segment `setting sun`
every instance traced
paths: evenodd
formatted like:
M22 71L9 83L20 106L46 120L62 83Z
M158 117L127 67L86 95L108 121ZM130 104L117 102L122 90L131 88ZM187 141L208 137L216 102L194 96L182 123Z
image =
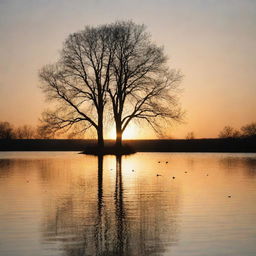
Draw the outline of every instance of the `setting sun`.
M125 130L123 134L123 140L138 139L139 139L138 133L139 135L139 130L137 126L134 124L130 124ZM107 137L110 139L114 139L116 138L116 134L115 127L114 127L112 128L111 128L109 133Z

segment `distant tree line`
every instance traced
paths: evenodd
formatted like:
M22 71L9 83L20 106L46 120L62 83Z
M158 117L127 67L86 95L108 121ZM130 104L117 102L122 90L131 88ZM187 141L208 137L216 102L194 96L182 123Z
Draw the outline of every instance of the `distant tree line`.
M28 125L23 125L16 128L11 124L8 122L0 122L0 139L47 139L54 138L45 132L40 126L36 127L35 127Z
M54 139L53 135L48 133L47 130L44 130L41 125L35 127L28 125L23 125L15 128L13 125L8 122L0 122L0 139ZM220 138L247 138L256 137L256 122L253 122L246 125L242 126L240 130L238 130L230 126L225 126L221 131L218 136ZM189 132L186 136L186 140L191 140L195 138L194 134L193 132ZM70 135L68 134L64 137L69 139L74 138Z
M240 130L237 130L230 126L225 126L222 131L221 130L218 137L221 138L241 138L256 137L256 122L252 122L252 123L242 126Z

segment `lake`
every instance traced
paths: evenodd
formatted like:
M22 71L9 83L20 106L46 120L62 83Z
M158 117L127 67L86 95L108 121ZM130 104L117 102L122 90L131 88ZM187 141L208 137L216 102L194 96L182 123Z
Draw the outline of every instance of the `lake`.
M121 158L113 156L98 157L78 154L78 152L0 152L0 256L43 256L121 255L141 256L145 255L200 256L256 256L256 154L206 153L139 153Z

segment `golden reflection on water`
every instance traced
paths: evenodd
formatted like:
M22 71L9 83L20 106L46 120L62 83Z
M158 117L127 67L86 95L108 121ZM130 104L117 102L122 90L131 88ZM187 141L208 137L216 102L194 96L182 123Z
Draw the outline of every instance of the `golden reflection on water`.
M43 208L48 209L47 216L44 221L44 228L43 232L45 240L50 242L55 241L63 241L63 247L68 255L150 255L164 252L167 245L176 242L176 220L173 218L167 221L177 210L178 198L168 197L159 193L158 188L158 184L150 181L150 179L145 180L146 184L139 184L136 180L136 171L130 167L139 166L136 162L131 163L133 158L109 157L105 166L102 156L97 158L98 167L97 172L92 168L87 167L83 170L78 171L74 177L66 177L67 180L59 180L58 182L68 185L61 193L58 188L59 195L54 203L49 198L45 199L47 203L53 203L54 207L47 205ZM168 207L161 211L162 204L166 205L168 201ZM171 207L174 212L166 212ZM146 185L150 190L145 189ZM53 169L48 167L47 170ZM95 163L91 166L95 167Z
M0 255L113 255L256 255L256 229L254 225L256 213L256 154L193 154L171 153L146 153L123 157L108 156L102 157L85 156L74 153L33 153L0 154L0 230Z

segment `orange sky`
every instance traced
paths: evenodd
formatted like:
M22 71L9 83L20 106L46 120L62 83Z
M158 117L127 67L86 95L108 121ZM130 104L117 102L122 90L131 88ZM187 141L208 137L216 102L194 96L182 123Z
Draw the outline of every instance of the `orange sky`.
M43 95L39 88L38 71L45 64L53 63L57 58L63 42L68 34L82 29L86 24L94 25L111 22L120 19L131 19L138 23L145 23L152 35L153 40L165 47L165 51L170 59L170 66L180 69L185 76L182 85L184 90L181 96L181 103L186 112L185 123L168 129L167 134L177 138L183 138L187 132L194 131L196 137L216 137L225 124L238 128L245 124L256 120L256 78L255 74L256 60L256 2L248 0L241 1L237 0L227 1L207 0L203 1L197 0L144 0L140 1L102 0L76 0L72 1L64 0L47 1L25 0L21 1L17 0L8 1L2 0L0 4L0 120L10 122L16 125L27 124L36 125L43 109L47 108ZM145 128L139 130L135 127L129 130L130 136L146 138L155 136Z

